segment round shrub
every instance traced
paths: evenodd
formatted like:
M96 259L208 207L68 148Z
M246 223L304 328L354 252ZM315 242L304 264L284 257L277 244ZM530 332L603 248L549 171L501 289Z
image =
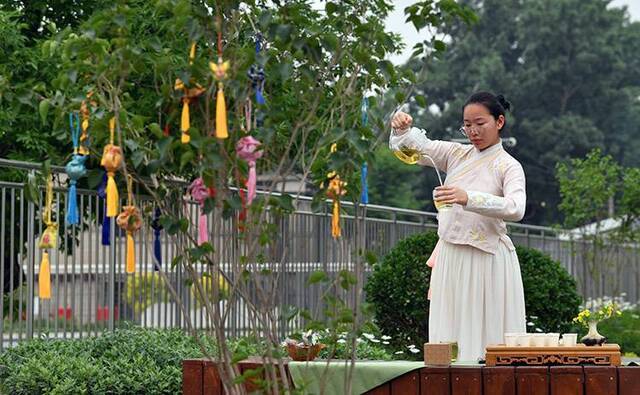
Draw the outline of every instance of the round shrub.
M419 348L428 338L428 318L429 304L427 298L431 269L425 264L438 239L437 233L432 231L415 235L402 240L378 263L374 265L373 272L369 277L365 288L368 300L372 305L376 321L382 333L392 337L391 343L398 349L404 349L407 344L415 344Z
M567 332L573 329L572 319L578 314L581 298L577 293L575 280L561 265L558 261L553 260L550 256L536 249L518 246L516 249L520 264L525 294L525 302L528 321L534 324L533 328L538 328L544 332Z
M431 269L425 264L438 239L434 231L411 236L399 242L379 263L375 264L366 285L367 300L372 306L376 321L382 333L392 337L392 345L401 350L408 344L415 344L420 349L420 345L428 341L428 323L429 303L427 295ZM527 326L530 332L538 328L545 332L560 332L569 331L572 327L572 319L577 315L581 299L577 293L575 281L560 264L549 256L533 248L517 247L524 287L527 320L534 325Z

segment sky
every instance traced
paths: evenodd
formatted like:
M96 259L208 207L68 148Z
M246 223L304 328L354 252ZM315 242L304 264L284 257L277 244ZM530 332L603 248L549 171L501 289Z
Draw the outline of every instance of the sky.
M412 51L412 47L418 42L425 39L424 33L417 34L412 24L405 22L404 8L416 2L414 0L394 0L395 7L394 11L390 14L386 22L386 26L387 30L398 33L402 36L406 46L402 54L392 56L388 59L396 64L404 63L409 57ZM640 0L614 0L610 3L612 7L618 7L626 5L629 13L633 21L640 21Z

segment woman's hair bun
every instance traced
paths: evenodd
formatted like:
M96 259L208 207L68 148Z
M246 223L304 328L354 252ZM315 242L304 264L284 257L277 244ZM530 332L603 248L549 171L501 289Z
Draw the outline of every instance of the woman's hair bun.
M497 101L499 102L504 109L504 110L509 111L511 108L511 103L508 101L506 99L503 94L500 94L496 96Z

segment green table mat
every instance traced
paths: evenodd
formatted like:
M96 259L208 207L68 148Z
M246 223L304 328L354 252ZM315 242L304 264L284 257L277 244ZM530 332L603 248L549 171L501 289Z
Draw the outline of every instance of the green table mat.
M296 388L303 389L305 394L320 394L321 384L324 380L324 394L339 395L345 395L345 384L346 376L349 370L350 361L343 361L333 360L328 365L326 361L300 362L292 361L288 364L290 374ZM424 362L406 361L356 361L353 373L352 388L351 394L362 394L394 378L414 370L424 367Z

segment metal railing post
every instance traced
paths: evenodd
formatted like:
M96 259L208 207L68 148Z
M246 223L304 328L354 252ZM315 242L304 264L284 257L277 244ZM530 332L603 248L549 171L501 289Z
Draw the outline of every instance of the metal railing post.
M27 275L27 295L26 328L26 339L33 339L34 304L34 299L35 295L34 288L34 273L35 258L34 237L35 227L34 225L35 209L33 201L27 199L28 201L28 208L27 213L28 217L27 224L27 251L26 255ZM35 171L31 169L30 173L35 176ZM26 198L26 194L22 195Z

